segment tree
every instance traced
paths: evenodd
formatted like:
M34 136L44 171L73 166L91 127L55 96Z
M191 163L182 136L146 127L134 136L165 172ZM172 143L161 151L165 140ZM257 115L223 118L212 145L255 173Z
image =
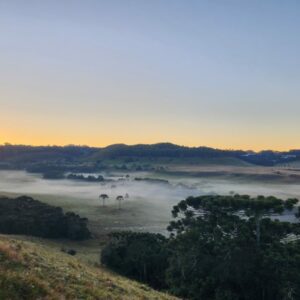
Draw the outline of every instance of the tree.
M105 205L105 200L109 198L110 197L106 194L102 194L98 197L101 198L103 203L103 208Z
M227 217L233 218L235 216L243 216L247 218L251 221L254 221L256 226L255 233L258 247L260 245L261 231L261 223L263 218L268 218L273 215L280 215L286 210L293 210L299 199L292 198L285 201L272 196L266 197L260 196L253 198L247 195L242 195L236 194L233 196L220 196L216 195L212 196L190 197L182 201L177 205L173 207L172 213L173 217L177 218L181 215L185 218L176 222L171 222L169 228L170 232L175 230L179 233L185 230L185 228L190 226L191 223L201 219L209 219L214 225L219 226L218 221Z
M280 214L285 210L292 210L298 200L292 199L285 201L272 197L254 197L235 195L233 196L212 196L190 197L174 206L172 213L175 218L167 229L171 232L169 268L167 270L167 282L172 292L181 297L191 299L231 299L248 300L253 299L264 300L297 299L300 295L300 278L296 270L300 264L300 242L291 244L283 242L289 233L297 233L300 224L295 224L274 220L274 214Z
M118 202L118 208L120 211L121 207L121 203L124 199L125 198L121 195L120 195L116 197L116 199Z
M0 197L0 233L9 234L16 234L36 236L46 238L66 238L74 240L82 240L91 238L91 234L88 228L88 219L80 217L80 216L72 212L68 212L64 213L62 208L49 205L27 196L23 196L15 198Z
M167 259L168 257L167 238L159 234L127 232L117 232L109 235L110 241L104 248L101 253L101 263L121 274L148 284L155 288L165 288L165 272L168 265Z
M170 238L164 239L151 234L117 233L102 252L102 262L119 273L149 284L156 288L168 288L168 291L184 299L207 300L293 300L300 299L300 240L296 238L300 231L299 223L283 222L274 218L287 210L293 211L298 199L283 200L273 197L233 195L227 196L210 195L212 196L190 197L174 206L172 212L174 219L167 228L171 233ZM295 237L291 241L290 234ZM298 214L300 218L300 209Z

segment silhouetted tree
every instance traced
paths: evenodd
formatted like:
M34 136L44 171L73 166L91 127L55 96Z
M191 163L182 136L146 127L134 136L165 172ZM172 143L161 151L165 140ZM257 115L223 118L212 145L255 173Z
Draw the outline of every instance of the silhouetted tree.
M124 199L125 198L121 195L120 195L116 197L116 199L118 202L118 208L121 209L121 203Z
M110 197L106 194L102 194L98 197L102 199L103 207L105 206L105 200L109 198Z
M185 230L186 227L189 227L190 223L206 217L214 221L216 226L219 226L218 221L227 216L243 216L254 222L256 226L255 230L257 245L260 246L261 228L261 223L263 218L268 218L272 215L280 215L286 210L292 210L299 200L292 198L285 201L272 196L267 197L261 196L253 198L247 195L242 195L236 194L233 196L220 196L216 195L210 196L190 197L182 201L177 205L173 207L172 214L175 218L182 216L184 216L184 221L180 220L176 222L171 222L169 229L171 231L175 230L179 233Z
M167 282L172 292L181 297L191 299L237 299L248 300L252 299L263 300L297 299L300 295L300 277L296 271L300 264L300 242L284 243L284 239L291 233L297 233L299 224L278 221L273 219L275 214L280 214L285 210L292 210L298 200L290 199L286 201L272 197L266 197L260 196L252 198L248 196L235 195L233 196L212 196L190 197L174 206L172 213L176 219L170 223L169 229L172 234L170 245L171 254L167 273Z
M284 222L274 219L278 215L287 210L293 210L298 200L294 199L283 200L273 197L253 197L240 195L228 196L209 195L211 196L190 197L174 206L172 213L175 219L170 224L168 229L171 233L171 238L167 239L152 234L118 233L113 234L112 238L102 252L102 262L114 270L122 274L147 283L157 288L163 288L183 299L209 300L293 300L300 299L300 240L296 239L300 229L299 223Z
M17 234L37 236L47 238L66 238L74 240L82 240L90 238L91 234L87 226L88 220L72 212L66 212L64 215L62 208L49 205L33 199L27 196L20 196L22 197L14 198L0 197L0 233L9 234Z
M165 288L165 272L168 265L168 260L167 238L159 234L147 233L123 232L110 233L108 243L101 252L101 262L108 267L121 274L146 283L155 288Z

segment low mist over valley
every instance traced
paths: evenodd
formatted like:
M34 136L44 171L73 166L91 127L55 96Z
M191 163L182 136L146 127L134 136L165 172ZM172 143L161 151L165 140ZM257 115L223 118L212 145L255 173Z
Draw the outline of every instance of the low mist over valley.
M0 0L0 292L0 300L287 300L300 300L300 103L299 99L300 57L300 1L178 0L75 0Z
M63 147L32 147L8 145L0 147L0 153L2 168L7 170L0 171L0 190L3 195L32 195L51 204L63 207L66 210L73 210L89 218L91 226L95 232L109 231L113 229L131 229L156 232L164 232L171 217L170 212L173 205L189 196L212 194L227 194L272 195L282 198L297 197L300 193L300 157L297 150L285 153L275 152L247 153L240 151L224 151L202 147L198 148L183 147L167 144L129 146L121 145L115 145L101 149L75 146ZM118 204L115 198L119 195L126 196L122 204L122 211L116 214ZM107 194L106 207L102 207L101 194ZM82 176L78 180L69 178L68 174L76 174ZM91 182L84 179L92 178L100 176L101 181ZM257 164L249 163L249 156L257 157L252 159ZM108 211L112 212L111 216Z

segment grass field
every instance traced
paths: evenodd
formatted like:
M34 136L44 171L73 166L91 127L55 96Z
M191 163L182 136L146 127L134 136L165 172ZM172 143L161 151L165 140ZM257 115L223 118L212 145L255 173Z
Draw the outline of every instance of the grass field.
M45 299L49 300L66 299L74 300L79 299L125 299L123 300L152 299L174 299L176 298L153 290L147 286L135 282L112 273L104 269L98 265L87 264L76 258L56 250L51 247L38 243L13 239L0 235L0 299L8 299L12 300L27 299Z

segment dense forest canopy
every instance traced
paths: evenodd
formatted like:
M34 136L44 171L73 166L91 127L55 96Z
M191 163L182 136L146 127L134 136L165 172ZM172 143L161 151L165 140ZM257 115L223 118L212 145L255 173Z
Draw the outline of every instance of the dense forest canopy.
M87 227L88 220L72 212L63 213L62 208L49 205L33 199L27 196L23 196L15 198L2 197L0 199L0 233L9 234L17 234L37 236L47 238L65 238L73 240L82 240L90 238L91 234Z
M265 197L261 196L252 198L246 195L235 195L233 196L210 196L190 197L174 206L172 213L174 218L167 229L172 233L169 238L149 233L140 233L124 232L112 234L109 242L102 252L101 260L105 265L119 273L147 283L156 288L163 288L184 299L207 300L267 300L300 299L300 241L289 237L299 236L300 230L299 222L295 223L278 221L275 217L286 211L294 212L298 199L290 199L286 201L273 197Z

